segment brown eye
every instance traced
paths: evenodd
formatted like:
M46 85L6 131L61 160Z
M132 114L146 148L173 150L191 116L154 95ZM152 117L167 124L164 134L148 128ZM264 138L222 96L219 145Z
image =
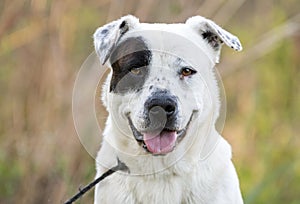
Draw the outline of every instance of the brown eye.
M135 75L139 75L141 73L141 69L139 68L132 68L130 71L131 73Z
M182 68L180 72L181 76L183 76L183 77L192 75L196 73L196 71L190 68L186 67L185 67L183 68Z

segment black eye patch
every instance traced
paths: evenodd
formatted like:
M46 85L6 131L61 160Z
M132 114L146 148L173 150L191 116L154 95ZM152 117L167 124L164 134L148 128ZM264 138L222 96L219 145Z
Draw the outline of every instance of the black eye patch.
M112 64L113 72L112 77L110 85L110 92L119 93L125 93L129 91L135 91L140 89L144 84L149 72L148 67L150 63L151 59L151 53L142 37L135 37L133 38L129 38L127 39L119 45L117 47L113 52L110 60L111 66ZM134 73L130 71L134 69L139 69L138 75Z

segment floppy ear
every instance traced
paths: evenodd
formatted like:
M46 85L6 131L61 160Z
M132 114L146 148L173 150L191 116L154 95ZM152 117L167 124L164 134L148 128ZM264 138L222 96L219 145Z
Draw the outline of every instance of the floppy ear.
M185 23L197 32L202 35L203 39L207 41L209 45L213 48L214 51L216 51L217 57L217 62L218 60L218 56L220 52L223 42L229 47L237 51L241 51L242 50L242 46L238 38L232 34L223 29L215 23L212 21L201 16L196 16L189 18Z
M116 46L121 37L129 30L134 28L139 22L139 20L135 17L131 15L127 15L129 16L125 16L120 19L107 24L103 26L98 28L95 32L93 36L94 40L94 45L96 52L100 59L101 64L103 65L109 58L112 52Z

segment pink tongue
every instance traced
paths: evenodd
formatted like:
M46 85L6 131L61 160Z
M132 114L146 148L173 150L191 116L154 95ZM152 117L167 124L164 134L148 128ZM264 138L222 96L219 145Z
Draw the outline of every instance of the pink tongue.
M144 141L149 151L154 154L165 154L172 151L175 146L177 137L177 135L175 131L163 131L159 134L144 133Z

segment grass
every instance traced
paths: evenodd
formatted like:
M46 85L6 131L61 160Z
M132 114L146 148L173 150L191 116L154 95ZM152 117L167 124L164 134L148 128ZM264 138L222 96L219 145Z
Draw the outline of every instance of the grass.
M299 156L300 86L299 82L300 74L299 2L295 0L287 2L283 0L275 1L242 1L237 5L233 0L223 1L151 1L146 4L140 1L132 0L121 3L109 0L89 1L78 0L66 1L41 0L37 1L11 1L5 0L0 2L0 93L0 180L2 184L0 188L0 203L61 203L75 193L78 189L93 180L95 173L94 159L85 151L76 134L72 118L72 90L77 72L84 60L93 50L92 35L97 27L128 13L137 14L141 21L164 22L185 21L187 17L195 15L205 15L240 37L244 47L243 53L235 53L224 47L220 65L218 67L224 82L227 98L227 117L223 135L232 144L235 164L240 178L241 187L246 204L273 203L300 203L300 165ZM92 203L94 193L88 193L78 203ZM97 115L105 115L103 107L97 106Z

